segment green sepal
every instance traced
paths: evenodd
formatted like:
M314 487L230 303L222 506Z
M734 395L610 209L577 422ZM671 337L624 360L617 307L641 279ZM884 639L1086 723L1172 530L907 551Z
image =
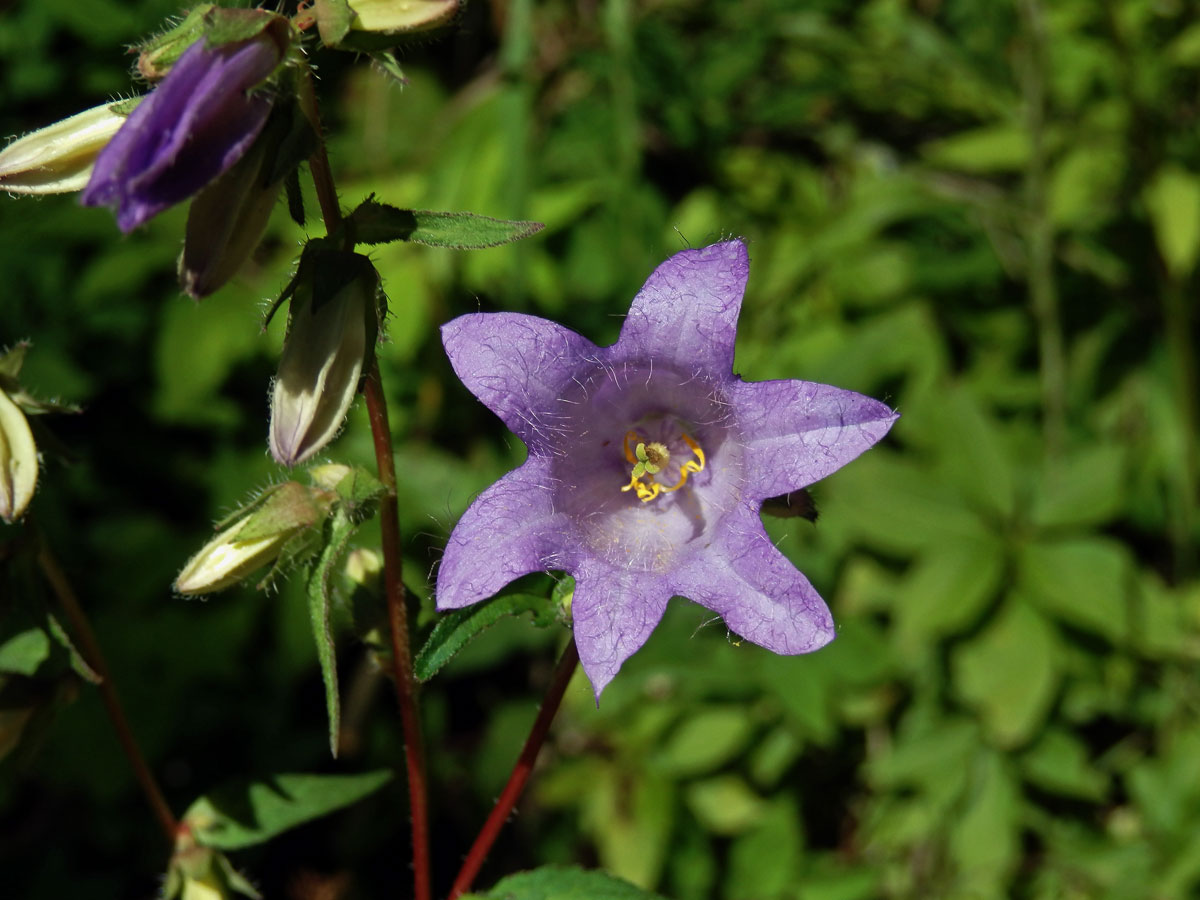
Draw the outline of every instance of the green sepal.
M537 624L551 624L555 619L554 614L546 615L552 606L545 596L528 593L499 594L481 603L449 612L440 618L414 660L414 673L420 682L428 681L474 638L505 616L534 612Z
M404 74L403 70L394 54L388 50L380 50L370 54L372 60L378 69L391 79L396 85L402 87L407 86L408 80Z
M355 523L343 509L339 508L326 523L323 548L312 569L307 586L310 621L325 689L331 754L336 758L340 723L340 705L335 648L330 619L333 594L334 576L349 540L355 529Z
M403 209L376 201L369 197L346 218L343 227L351 241L370 245L398 241L408 241L434 247L463 250L496 247L528 237L543 229L544 225L538 222L501 220L466 212L440 212Z
M234 850L264 843L287 830L355 803L377 790L391 779L392 773L383 769L372 772L350 775L281 774L262 781L248 782L242 781L226 785L196 800L188 809L183 819L197 843L203 846L223 850Z
M303 196L300 183L298 169L293 169L284 177L284 187L289 217L299 226L304 228L306 217Z
M350 31L354 15L346 0L316 0L313 4L313 11L317 20L318 30L322 43L327 47L337 47Z
M21 340L0 354L0 386L4 386L4 379L10 379L15 382L31 344L29 340Z
M601 871L559 866L547 866L507 876L495 884L489 892L478 896L487 900L664 900L660 895L644 890L626 881Z
M206 17L216 6L211 3L203 3L191 9L183 20L161 34L146 41L138 47L139 56L137 66L139 73L147 79L153 80L162 79L182 54L204 35Z
M270 537L285 532L314 525L327 513L331 500L325 494L292 481L276 485L247 519L236 535L237 541L247 541Z
M134 111L144 98L144 96L139 96L117 101L108 105L108 109L115 115L127 117Z
M218 7L210 10L205 14L203 32L208 46L215 47L231 43L245 42L257 37L270 29L273 37L280 45L281 49L286 47L290 40L291 29L287 19L275 13L260 9L234 9Z

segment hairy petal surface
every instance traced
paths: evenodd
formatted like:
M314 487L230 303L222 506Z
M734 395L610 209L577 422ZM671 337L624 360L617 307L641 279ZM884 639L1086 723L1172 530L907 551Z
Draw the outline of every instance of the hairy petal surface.
M745 245L739 240L683 251L672 256L654 271L634 299L617 343L612 350L615 359L653 359L656 363L690 372L702 372L712 377L726 377L732 373L737 320L749 271L749 261Z
M673 582L674 591L718 613L730 629L739 635L775 653L790 655L811 652L827 644L835 635L833 620L827 606L807 579L773 544L765 532L754 508L748 505L728 516L717 545L696 556L680 570Z
M469 390L502 419L509 429L524 441L532 453L543 453L559 439L561 419L565 412L560 399L584 360L595 357L599 349L584 337L554 322L530 315L510 313L464 315L442 326L443 344L455 372Z
M728 396L735 409L746 446L745 467L749 493L763 498L779 495L810 485L847 464L882 438L899 415L879 401L855 392L822 384L797 380L742 382L738 380L728 387Z
M553 494L549 486L549 461L531 457L523 466L507 474L480 494L464 514L450 536L437 577L436 600L438 609L460 608L490 597L510 582L531 572L568 568L572 560L562 558L564 519L554 510Z
M571 606L575 641L583 668L593 687L597 703L604 688L615 676L626 659L642 647L664 614L671 592L662 578L609 566L593 558L585 560L574 573L576 584Z

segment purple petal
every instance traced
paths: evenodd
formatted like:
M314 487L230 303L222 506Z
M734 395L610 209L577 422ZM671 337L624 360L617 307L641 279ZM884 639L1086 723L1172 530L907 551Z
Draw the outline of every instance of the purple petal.
M472 503L452 532L437 576L436 605L441 610L463 607L489 597L518 577L537 571L566 568L569 562L559 556L565 524L555 511L550 487L549 461L532 456L525 464L494 483Z
M731 631L775 653L790 655L811 652L827 644L835 635L832 617L826 605L806 578L769 540L754 509L748 506L729 514L718 542L694 558L675 576L672 585L674 591L718 613Z
M681 371L719 377L732 373L737 320L749 270L748 252L740 239L675 254L656 269L634 299L617 343L613 348L613 358L654 360L655 365L673 366Z
M615 676L625 660L642 647L660 621L672 594L661 577L642 572L615 568L589 558L574 573L576 584L571 605L574 637L582 666L593 687L597 703L604 688Z
M116 205L118 226L127 233L170 206L187 198L233 165L244 154L264 126L272 104L263 94L248 96L246 92L267 78L281 59L281 49L268 35L245 43L208 48L201 39L179 58L160 85L134 110L97 159L90 182L80 198L83 205Z
M455 372L467 387L525 442L531 453L546 452L560 434L562 418L569 411L560 398L583 360L596 357L598 350L592 342L555 322L528 315L512 313L466 314L442 326L443 343Z
M858 393L822 384L797 380L780 380L763 382L733 382L728 389L728 397L736 410L745 443L745 464L748 494L761 498L779 495L811 484L843 466L872 446L888 432L898 415L884 404Z

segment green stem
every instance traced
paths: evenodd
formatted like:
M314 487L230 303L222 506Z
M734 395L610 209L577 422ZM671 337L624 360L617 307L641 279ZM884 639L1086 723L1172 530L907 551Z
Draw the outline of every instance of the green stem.
M1028 281L1031 306L1038 332L1044 438L1047 457L1059 457L1065 443L1066 397L1066 370L1064 340L1060 320L1058 295L1054 272L1054 225L1049 219L1047 177L1048 157L1045 145L1046 87L1045 36L1039 0L1022 0L1020 5L1028 51L1020 70L1031 149L1025 184L1028 218Z

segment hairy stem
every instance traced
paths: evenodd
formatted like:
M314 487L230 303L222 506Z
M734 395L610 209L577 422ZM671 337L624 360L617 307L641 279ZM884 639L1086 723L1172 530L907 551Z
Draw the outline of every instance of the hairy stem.
M385 588L392 644L394 684L405 737L405 754L411 809L415 900L428 900L431 896L428 811L426 792L426 777L420 723L417 711L408 628L405 589L403 584L395 469L386 403L377 363L373 363L365 381L364 389L372 432L379 476L386 492L380 502L380 516Z
M44 540L39 540L38 565L70 621L78 647L86 662L100 677L99 690L106 710L122 748L132 767L135 776L167 840L173 845L180 827L151 771L130 727L107 665L87 616L79 602L65 574Z
M579 659L575 641L571 639L557 665L533 726L507 782L498 799L466 857L449 895L450 900L455 900L469 890L489 852L524 789Z
M316 148L309 158L310 170L326 230L332 234L341 225L341 213L323 136L311 69L305 65L298 81L300 107L316 135Z

